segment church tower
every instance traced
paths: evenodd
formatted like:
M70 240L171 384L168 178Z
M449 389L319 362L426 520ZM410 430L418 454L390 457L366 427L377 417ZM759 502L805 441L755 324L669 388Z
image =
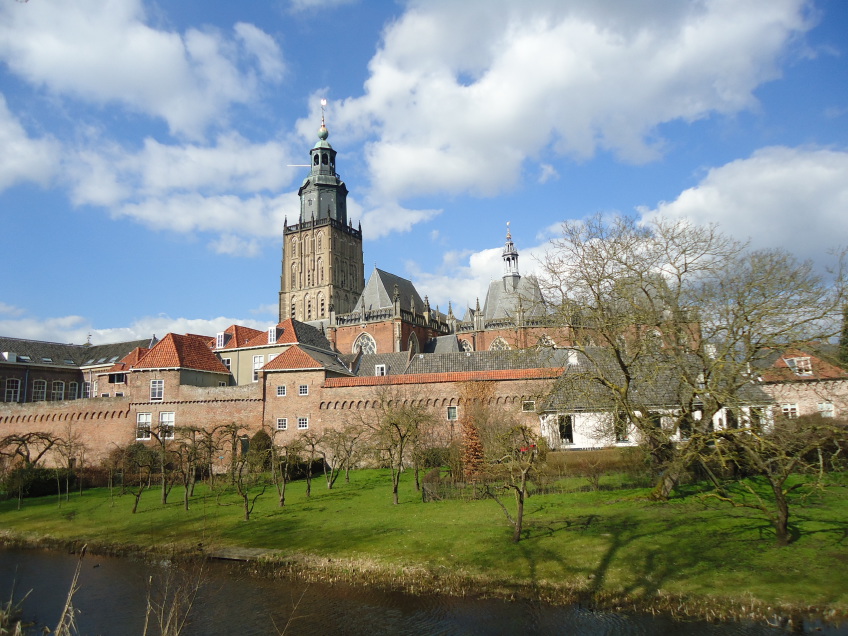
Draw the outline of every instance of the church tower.
M348 313L352 311L364 287L363 256L361 226L355 229L348 219L346 206L347 188L336 172L336 152L327 140L329 134L322 115L322 123L318 133L318 141L310 152L310 172L299 189L300 207L300 221L294 225L284 224L282 271L279 299L279 318L281 322L289 317L304 321L328 318L331 310L337 313Z

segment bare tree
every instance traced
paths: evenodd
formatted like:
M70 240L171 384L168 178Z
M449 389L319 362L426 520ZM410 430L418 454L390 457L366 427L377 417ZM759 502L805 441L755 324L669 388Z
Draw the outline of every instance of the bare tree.
M230 446L230 485L237 493L241 501L245 521L249 521L250 517L258 499L264 494L267 488L267 482L263 477L263 469L268 459L269 449L259 449L251 452L250 441L243 426L233 423L220 429L220 433L223 439L223 446Z
M734 485L718 484L717 490L709 495L738 507L753 508L763 513L774 528L778 546L785 546L791 541L790 524L790 509L791 497L796 494L806 495L823 487L826 473L825 453L842 453L848 449L848 430L845 423L815 415L797 419L779 418L768 429L752 426L722 430L717 433L719 442L715 446L715 455L726 472L734 472L739 475ZM800 473L806 476L791 483L790 477Z
M285 501L287 484L291 479L293 467L300 463L303 450L303 446L300 438L295 438L282 445L272 444L271 450L272 454L272 478L277 489L278 493L278 503L281 508L285 505Z
M362 426L354 422L347 422L342 428L328 430L321 440L321 451L324 461L324 472L328 490L332 488L343 469L345 471L346 479L349 483L349 472L365 430Z
M557 388L583 392L635 426L651 453L659 477L655 494L660 499L668 496L689 464L698 459L714 438L709 423L727 408L739 412L752 379L752 368L765 350L813 340L825 340L836 332L844 297L842 260L839 256L836 270L825 276L783 250L754 250L720 233L715 226L700 226L658 219L642 225L627 217L609 219L599 215L583 221L567 221L544 261L543 285L548 298L557 309L555 319L564 332L570 330L585 366L580 373L566 373ZM676 408L671 426L658 426L656 405L643 396L672 393ZM674 439L681 426L692 427L685 442L676 445Z
M321 447L323 439L323 435L310 431L304 431L299 436L299 441L303 451L303 457L306 463L305 477L306 479L306 489L305 496L311 497L312 467L317 456L321 455Z

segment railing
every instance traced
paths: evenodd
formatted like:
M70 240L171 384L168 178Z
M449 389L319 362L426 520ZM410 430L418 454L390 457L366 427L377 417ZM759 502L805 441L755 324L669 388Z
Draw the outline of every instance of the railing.
M328 226L339 229L356 238L361 238L361 231L332 218L326 217L313 220L308 220L295 224L286 226L285 230L285 234L289 234L304 230L330 225Z

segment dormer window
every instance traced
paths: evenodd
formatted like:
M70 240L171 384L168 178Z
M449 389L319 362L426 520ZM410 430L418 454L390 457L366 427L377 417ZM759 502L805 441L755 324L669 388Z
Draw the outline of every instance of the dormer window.
M385 376L387 372L386 365L384 364L377 364L379 365L375 365L375 376Z
M224 332L219 332L216 336L216 348L219 349L225 347L226 343L226 338L227 334Z
M797 357L795 358L789 358L785 359L787 366L797 375L801 376L812 375L812 369L810 357Z
M277 334L277 327L273 327L268 330L268 344L275 344L277 340L278 335Z

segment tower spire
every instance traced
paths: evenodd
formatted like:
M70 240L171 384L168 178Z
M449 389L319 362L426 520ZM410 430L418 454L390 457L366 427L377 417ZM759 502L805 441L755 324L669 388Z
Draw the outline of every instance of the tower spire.
M510 222L507 222L507 227L506 240L502 256L504 261L504 278L510 277L521 278L518 269L518 253L512 240L510 226Z

